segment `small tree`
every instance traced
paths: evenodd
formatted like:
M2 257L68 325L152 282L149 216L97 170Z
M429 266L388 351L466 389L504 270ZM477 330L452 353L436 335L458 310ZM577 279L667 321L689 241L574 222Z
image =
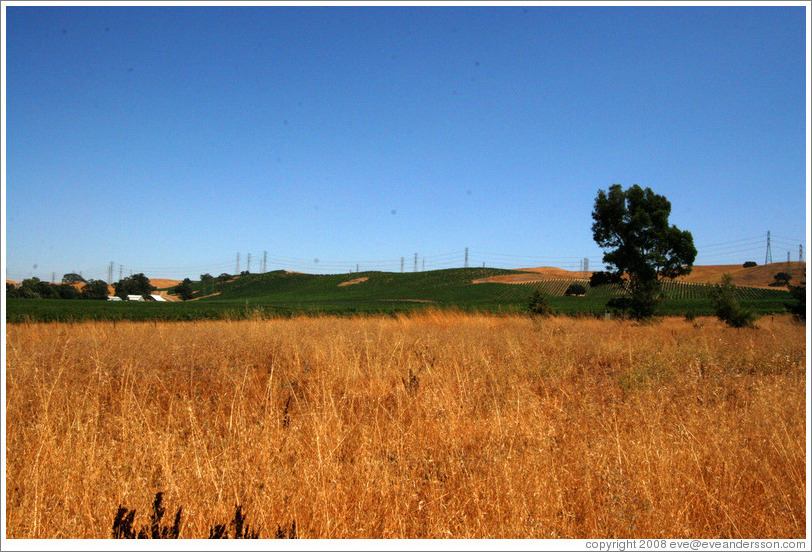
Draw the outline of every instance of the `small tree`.
M752 326L756 318L755 313L751 310L742 308L739 304L736 298L736 286L732 282L732 277L728 274L724 274L721 283L716 286L713 293L713 302L716 313L718 319L724 321L730 326L739 328Z
M204 294L209 294L213 293L213 286L216 279L211 275L207 273L200 276L201 288Z
M183 281L174 288L174 293L178 295L182 299L180 300L186 301L192 298L193 294L192 283L189 278L185 278Z
M530 313L534 315L547 316L554 314L554 309L550 306L548 298L538 290L535 290L529 301L528 309Z

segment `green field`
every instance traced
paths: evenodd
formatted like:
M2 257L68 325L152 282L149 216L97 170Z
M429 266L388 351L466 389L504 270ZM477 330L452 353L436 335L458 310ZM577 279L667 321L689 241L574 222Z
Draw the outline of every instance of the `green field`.
M452 309L476 312L513 313L525 311L530 297L536 289L547 295L553 308L560 313L602 315L608 300L623 293L619 286L590 287L587 280L562 279L518 284L472 282L483 277L520 273L509 269L469 268L410 273L369 272L332 275L313 275L280 271L245 275L228 282L212 283L205 297L198 281L194 285L198 299L182 303L149 303L72 300L10 299L6 303L7 322L38 321L122 320L186 320L291 316L295 314L394 314L429 308ZM663 283L664 300L658 308L658 315L713 315L710 297L712 285L668 281ZM791 298L786 290L739 287L737 293L741 304L761 314L782 313ZM565 290L574 281L583 284L588 291L583 297L565 297ZM367 278L363 282L342 286L338 284L360 278Z

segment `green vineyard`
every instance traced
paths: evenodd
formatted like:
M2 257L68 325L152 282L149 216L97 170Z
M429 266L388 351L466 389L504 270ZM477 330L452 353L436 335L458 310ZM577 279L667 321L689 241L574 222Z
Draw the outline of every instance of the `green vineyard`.
M621 284L613 284L591 287L587 279L552 279L540 281L511 284L500 292L499 298L508 300L517 298L530 296L536 290L545 295L563 297L568 287L572 284L577 283L583 285L586 289L585 297L606 299L624 294ZM662 281L661 288L664 299L682 300L687 299L699 299L706 300L711 298L716 285L669 281ZM786 300L786 291L782 289L768 289L739 286L735 291L737 300Z

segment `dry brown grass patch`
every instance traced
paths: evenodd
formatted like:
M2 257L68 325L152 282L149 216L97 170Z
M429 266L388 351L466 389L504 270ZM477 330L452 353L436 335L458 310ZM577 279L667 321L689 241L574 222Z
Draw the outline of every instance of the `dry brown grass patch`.
M119 504L147 511L157 492L164 492L168 504L184 506L180 538L205 538L216 521L230 519L237 503L250 513L253 526L275 530L293 522L299 538L506 538L687 537L804 538L805 525L805 330L785 317L760 320L758 330L734 330L713 319L671 319L652 325L586 319L503 317L430 312L389 318L304 318L240 322L31 324L7 325L7 537L12 538L107 538Z

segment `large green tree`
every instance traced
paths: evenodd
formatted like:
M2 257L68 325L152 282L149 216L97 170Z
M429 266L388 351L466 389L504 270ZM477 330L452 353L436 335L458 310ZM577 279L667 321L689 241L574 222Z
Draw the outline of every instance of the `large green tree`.
M605 252L603 262L616 275L622 277L631 300L626 303L631 314L636 318L644 318L653 314L654 308L660 299L660 280L667 278L673 278L690 273L697 253L691 233L668 224L672 206L664 196L656 194L650 189L635 185L624 191L621 185L615 184L607 191L599 190L592 215L593 221L592 229L594 240Z

